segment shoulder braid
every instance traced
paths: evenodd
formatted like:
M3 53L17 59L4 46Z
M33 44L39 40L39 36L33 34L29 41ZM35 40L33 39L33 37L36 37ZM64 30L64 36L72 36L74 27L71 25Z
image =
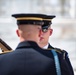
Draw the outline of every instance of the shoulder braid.
M65 50L58 48L57 48L52 49L59 53L62 54L63 58L64 60L67 54L68 54ZM48 48L48 50L53 50L51 49L53 48Z
M58 48L53 48L53 49L54 50L59 53L62 53L62 50ZM52 48L48 48L48 50L52 50L52 49Z
M64 50L59 48L53 48L57 50L56 51L62 54L63 58L64 60L68 54L67 51Z

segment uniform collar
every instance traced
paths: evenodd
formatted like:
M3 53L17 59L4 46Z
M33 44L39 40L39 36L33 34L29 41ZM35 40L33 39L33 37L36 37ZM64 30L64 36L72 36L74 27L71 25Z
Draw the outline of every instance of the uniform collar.
M48 43L47 45L43 47L43 49L47 49L50 48L54 49L54 47L53 47Z
M44 46L43 49L48 49L49 44L48 44Z
M34 48L32 47L38 47L37 43L33 41L22 41L24 42L20 42L17 47L16 49L21 48L32 48L30 47Z
M29 48L32 49L32 47L34 51L35 50L42 54L47 56L50 57L51 56L50 52L51 54L50 50L40 48L37 44L36 42L32 41L25 41L20 43L19 43L16 49L14 50L22 50L22 48L25 49ZM46 51L47 51L47 52L46 53Z
M54 48L54 47L49 44L48 47L49 48L55 49Z

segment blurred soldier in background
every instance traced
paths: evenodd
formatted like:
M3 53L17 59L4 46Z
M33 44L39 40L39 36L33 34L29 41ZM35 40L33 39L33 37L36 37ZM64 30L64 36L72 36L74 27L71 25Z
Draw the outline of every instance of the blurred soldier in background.
M50 25L48 20L44 20L45 24L45 25L42 26L43 31L43 35L41 37L40 41L39 46L44 49L53 50L51 49L58 51L56 52L60 52L60 55L61 53L63 57L61 58L64 59L67 63L67 64L69 67L71 75L74 75L73 67L72 66L70 60L68 56L68 53L64 50L62 50L58 48L56 48L50 45L49 41L49 37L52 35L53 29L51 28L52 20L51 18L51 22ZM47 19L49 17L44 18Z

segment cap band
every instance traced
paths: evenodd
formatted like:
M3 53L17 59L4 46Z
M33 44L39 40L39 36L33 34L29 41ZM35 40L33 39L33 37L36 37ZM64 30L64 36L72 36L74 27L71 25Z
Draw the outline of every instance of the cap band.
M30 17L20 17L22 18L17 18L17 20L44 20L42 18Z
M27 21L23 20L17 20L17 25L18 25L22 24L20 25L24 24L28 24L39 25L44 25L44 22L39 20L25 20Z
M17 20L40 20L51 21L53 19L47 19L35 17L20 17L22 18L17 18Z

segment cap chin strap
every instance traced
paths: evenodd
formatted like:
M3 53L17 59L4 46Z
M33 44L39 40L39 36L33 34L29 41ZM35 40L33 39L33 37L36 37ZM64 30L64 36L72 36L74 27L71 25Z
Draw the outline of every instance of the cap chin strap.
M61 75L60 63L59 62L58 56L55 50L52 49L51 51L52 51L54 58L55 62L56 70L57 75Z

